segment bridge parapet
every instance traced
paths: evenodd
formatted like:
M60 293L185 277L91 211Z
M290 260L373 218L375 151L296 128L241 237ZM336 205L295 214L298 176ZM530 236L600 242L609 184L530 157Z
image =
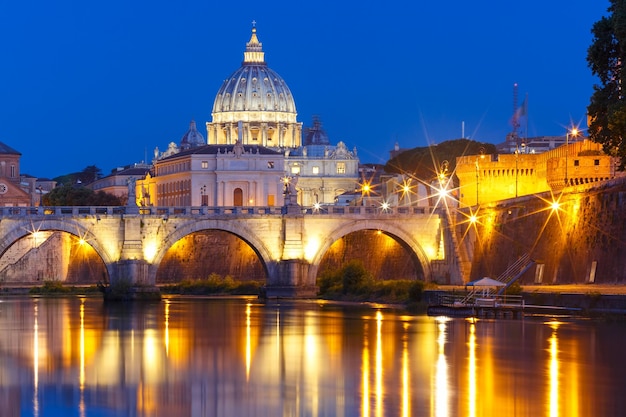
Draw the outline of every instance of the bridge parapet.
M215 216L270 215L283 215L287 214L285 207L267 206L189 206L169 207L140 207L138 211L139 215L156 216L154 215L166 216L183 215ZM96 216L103 215L137 215L137 210L129 211L123 206L66 206L44 207L0 207L0 218L14 218L38 216L70 217L74 218L86 215ZM393 207L387 208L367 206L324 206L319 208L303 207L298 210L298 214L319 216L330 215L374 215L405 216L431 214L435 212L435 207Z

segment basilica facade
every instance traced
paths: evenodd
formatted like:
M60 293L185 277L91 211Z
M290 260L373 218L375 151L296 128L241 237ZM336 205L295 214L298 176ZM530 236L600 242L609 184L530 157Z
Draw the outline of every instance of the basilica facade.
M250 40L246 43L243 64L225 80L216 95L212 110L212 121L206 123L206 141L193 120L178 144L171 142L165 151L155 150L152 171L142 179L137 179L135 186L136 201L139 206L281 206L287 202L306 206L333 204L337 196L356 187L358 182L358 158L355 149L349 150L342 141L333 147L317 119L312 128L307 129L304 144L302 123L298 121L294 97L283 78L267 66L262 45L253 26Z

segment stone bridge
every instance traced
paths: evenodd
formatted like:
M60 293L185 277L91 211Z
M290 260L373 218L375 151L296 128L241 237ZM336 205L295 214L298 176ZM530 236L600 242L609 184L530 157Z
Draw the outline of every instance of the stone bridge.
M266 271L267 281L267 296L272 297L294 297L315 295L318 268L325 253L335 241L350 233L365 230L375 230L390 236L402 245L421 267L426 281L457 283L463 282L447 218L439 209L423 207L398 207L387 209L371 207L331 206L316 210L293 206L279 207L152 207L148 208L128 207L0 207L0 255L22 238L44 231L62 231L76 236L80 241L89 243L104 262L111 285L126 279L138 286L155 286L157 270L168 249L176 242L187 235L204 230L217 230L232 233L247 243L256 253Z

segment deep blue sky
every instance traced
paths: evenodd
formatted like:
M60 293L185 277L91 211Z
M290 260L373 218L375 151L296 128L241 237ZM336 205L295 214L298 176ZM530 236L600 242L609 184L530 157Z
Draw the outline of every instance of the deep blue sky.
M295 97L299 121L311 126L312 115L319 115L332 143L342 140L351 148L357 146L362 162L385 162L396 140L404 149L459 138L464 120L466 137L499 144L510 130L509 120L513 112L513 83L519 83L519 104L528 94L529 135L563 135L570 121L585 123L586 108L595 82L585 62L592 24L608 12L609 0L441 1L390 0L382 2L321 0L316 2L256 1L219 2L194 0L111 0L104 2L77 0L0 0L0 140L22 153L22 172L41 177L54 177L95 164L108 174L113 167L150 159L156 145L163 151L171 140L178 142L194 118L205 137L204 123L210 119L214 97L223 80L240 66L253 19L269 66L284 78Z

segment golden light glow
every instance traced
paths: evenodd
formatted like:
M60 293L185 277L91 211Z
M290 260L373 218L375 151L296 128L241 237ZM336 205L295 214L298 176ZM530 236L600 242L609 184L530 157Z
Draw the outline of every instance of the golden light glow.
M38 307L35 303L34 310L34 317L33 340L33 373L34 371L33 380L33 415L38 417L39 413L38 388L38 379L39 357L39 346L38 311Z
M435 393L435 417L449 417L449 407L448 400L450 395L449 391L448 376L448 367L445 352L447 325L447 320L441 318L437 318L438 324L438 336L437 340L438 350L438 358L436 364L436 372L434 386L431 391Z
M553 332L549 340L550 346L549 350L550 354L549 370L550 386L549 409L549 417L559 417L559 371L558 348L558 343L557 332L558 324L552 324Z
M477 221L477 216L475 214L471 214L473 215L470 215L469 219L470 223L475 224Z
M364 333L364 343L362 355L362 393L361 416L364 417L370 417L369 402L370 393L369 384L369 350L368 331L368 327L365 323Z
M86 407L84 398L85 378L85 342L84 313L84 298L81 298L80 313L80 356L79 384L80 397L79 404L79 414L81 417L85 416L86 411Z
M84 299L81 299L80 311L79 316L80 314L80 360L79 383L79 388L82 393L84 389L85 379L85 340L84 317Z
M446 198L449 194L449 190L448 190L445 188L439 188L437 191L437 195L441 198Z
M383 316L379 309L376 314L377 330L376 360L376 417L383 417L383 400L384 396L383 381L383 368L382 357L383 353L382 340L382 326Z
M307 239L306 245L304 249L304 256L307 261L312 262L319 250L320 246L320 239L316 236L312 236Z
M169 356L169 346L170 342L169 333L169 318L170 302L169 300L165 300L165 333L164 338L165 336L164 345L165 343L166 356Z
M143 248L143 252L144 258L147 262L152 263L156 257L158 245L156 239L152 239L144 243Z
M402 382L401 417L411 417L411 405L410 401L411 397L410 384L410 373L408 349L408 337L407 333L409 325L405 322L403 326L404 333L402 339Z
M560 203L557 201L553 201L551 204L551 208L554 212L555 211L559 210L560 206Z
M82 246L86 244L86 241L82 238L80 238L78 243L79 243L80 246Z
M251 314L251 304L247 302L246 307L246 381L250 381L249 380L251 361L251 340L250 336Z
M47 240L51 233L52 232L47 232L35 231L31 233L32 244L34 248L37 248Z
M437 255L437 251L436 248L430 245L425 245L424 244L423 249L427 257L431 260L435 259Z
M470 327L470 331L468 347L469 349L468 362L468 400L469 404L468 417L475 417L476 415L477 380L476 373L476 334L475 323L471 321Z
M161 377L163 371L159 356L160 349L158 348L159 344L159 340L158 335L155 329L146 329L143 338L143 355L145 382L148 383L158 381Z

